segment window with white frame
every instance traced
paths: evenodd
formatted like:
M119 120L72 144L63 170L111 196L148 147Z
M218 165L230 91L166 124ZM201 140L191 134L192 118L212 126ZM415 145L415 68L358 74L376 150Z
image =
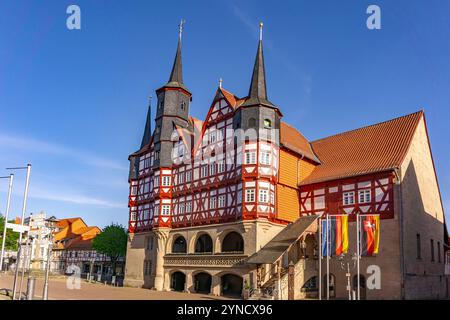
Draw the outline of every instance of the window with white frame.
M136 212L134 211L132 211L130 215L130 220L132 221L136 221Z
M217 204L217 198L215 196L211 196L213 197L210 197L209 208L211 209L215 209Z
M355 203L355 199L354 192L347 192L343 193L343 204L346 205L351 205Z
M223 173L225 170L225 161L223 160L219 162L218 165L218 171L219 173Z
M171 178L170 176L162 176L162 186L170 186Z
M264 189L260 189L259 192L259 202L263 203L267 203L268 201L268 190Z
M212 175L216 174L216 163L214 162L210 164L210 175Z
M185 205L184 203L180 203L179 206L179 214L184 214L185 210Z
M201 176L202 178L207 176L208 174L208 167L209 166L205 165L201 167Z
M186 203L186 213L190 213L192 210L192 203L193 202L189 201L187 202Z
M221 208L225 207L225 199L226 201L225 195L219 195L218 200L218 207Z
M156 204L154 207L154 216L158 216L159 214L159 204Z
M154 185L155 189L157 187L159 187L159 183L160 177L161 176L157 175L155 176L154 177Z
M261 151L260 159L260 163L264 165L270 165L271 155L272 154L268 151Z
M170 215L170 205L162 205L162 215Z
M182 172L178 174L180 175L178 177L179 181L179 184L183 184L185 181L185 174L186 173Z
M246 151L245 154L245 164L256 164L256 152L254 151Z
M186 171L185 178L186 182L190 182L192 178L192 171L188 170L190 171Z
M248 188L250 189L246 189L245 194L245 202L254 202L255 200L255 189L253 188Z
M275 195L273 191L271 191L270 194L270 202L273 206L275 203Z
M371 190L369 189L365 189L367 190L360 190L358 191L359 199L359 203L367 203L371 202Z
M216 141L217 136L216 135L216 131L212 131L211 130L209 139L210 141L208 142L212 143L215 143Z

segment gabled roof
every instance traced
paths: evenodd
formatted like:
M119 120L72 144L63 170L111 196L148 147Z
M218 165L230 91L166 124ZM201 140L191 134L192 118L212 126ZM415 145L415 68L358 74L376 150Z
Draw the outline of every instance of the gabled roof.
M90 243L94 237L102 231L96 226L87 226L85 222L79 217L74 218L62 219L57 222L57 225L60 229L56 232L54 237L55 243L55 249L72 249L76 247L78 249L84 248L85 249L89 249L92 245Z
M284 122L281 122L280 127L280 144L286 148L291 150L317 163L320 163L319 159L317 158L312 149L310 144L306 138L297 130L292 126Z
M315 141L311 142L312 148L315 153L321 161L321 165L317 166L311 174L301 184L303 185L337 179L367 174L377 172L392 170L400 166L408 150L416 129L423 116L423 111L418 112L373 125L335 135Z

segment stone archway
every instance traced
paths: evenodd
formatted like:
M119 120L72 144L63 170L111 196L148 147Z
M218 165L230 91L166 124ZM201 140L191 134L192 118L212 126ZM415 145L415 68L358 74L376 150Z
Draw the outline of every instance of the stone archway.
M199 272L193 276L194 287L194 291L198 293L208 294L211 293L212 276L209 274L205 272Z
M197 253L212 253L213 251L213 244L212 239L209 234L203 234L199 236L196 241L195 244L194 252Z
M228 296L237 297L241 297L242 295L243 283L243 278L239 276L232 274L226 274L222 276L221 277L221 295Z
M175 291L180 291L180 292L185 290L186 276L185 274L179 271L175 271L177 272L173 272L171 276L171 286L169 287Z
M224 252L243 253L244 251L244 242L243 238L238 232L234 231L227 233L222 242L221 251Z

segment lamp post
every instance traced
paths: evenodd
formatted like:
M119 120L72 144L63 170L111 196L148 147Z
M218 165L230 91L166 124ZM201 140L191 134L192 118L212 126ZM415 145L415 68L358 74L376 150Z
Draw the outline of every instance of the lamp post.
M49 230L49 234L47 235L49 242L48 247L47 258L47 262L46 269L44 286L43 291L43 300L48 300L48 282L50 267L51 262L51 258L53 243L53 232L56 228L56 224L58 221L55 217L51 217L47 219L46 220Z
M0 271L3 271L3 264L5 247L6 233L7 229L6 224L7 224L10 207L11 197L13 182L14 174L10 174L9 176L4 177L0 177L0 179L10 178L9 179L9 185L7 198L7 202L5 215L4 220L4 225L2 243L1 249L0 260Z
M351 287L351 282L350 278L351 276L350 269L354 269L356 266L357 261L357 257L356 253L351 256L352 266L351 268L350 265L351 262L349 261L344 262L344 256L340 256L339 258L340 264L341 269L346 271L347 283L347 287L349 300L352 300Z

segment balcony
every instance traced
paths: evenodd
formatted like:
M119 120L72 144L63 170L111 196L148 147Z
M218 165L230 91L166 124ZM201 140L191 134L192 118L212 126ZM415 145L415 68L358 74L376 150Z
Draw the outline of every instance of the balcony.
M237 254L228 253L226 254L168 254L164 256L164 267L173 266L180 266L213 267L235 267L244 266L244 262L248 256L243 254Z

